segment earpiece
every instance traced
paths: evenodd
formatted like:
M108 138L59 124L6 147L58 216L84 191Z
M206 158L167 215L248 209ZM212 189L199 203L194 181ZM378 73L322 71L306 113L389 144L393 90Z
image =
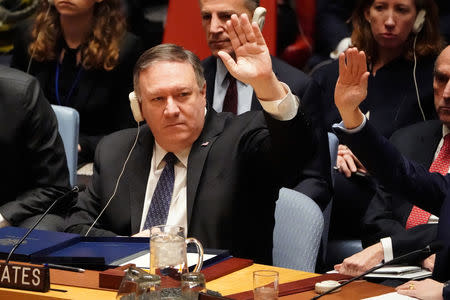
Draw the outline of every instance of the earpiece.
M129 95L130 105L132 113L134 118L138 123L144 121L144 119L142 116L140 105L139 101L134 91L132 91Z
M266 12L267 12L265 8L263 7L257 7L254 12L253 15L252 22L256 22L258 25L261 31L262 31L265 21Z
M426 11L423 9L419 11L416 17L416 19L413 26L412 32L417 35L421 30L423 27L425 21Z

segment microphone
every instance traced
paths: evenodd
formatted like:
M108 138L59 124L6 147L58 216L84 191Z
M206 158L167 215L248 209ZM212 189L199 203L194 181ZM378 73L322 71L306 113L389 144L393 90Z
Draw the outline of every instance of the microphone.
M330 289L323 293L310 299L313 300L318 299L323 296L328 294L356 280L360 279L370 273L387 265L395 264L408 258L417 255L426 255L428 256L440 251L443 247L443 243L440 241L434 241L427 246L421 249L413 251L397 257L387 262L385 262L372 268L358 276L354 277L349 280Z
M14 252L23 242L34 229L42 220L49 212L59 200L63 199L70 195L74 193L77 193L82 191L87 187L83 184L79 184L81 185L75 186L72 189L56 199L41 216L27 232L21 239L17 242L9 253L5 263L8 264L11 257Z

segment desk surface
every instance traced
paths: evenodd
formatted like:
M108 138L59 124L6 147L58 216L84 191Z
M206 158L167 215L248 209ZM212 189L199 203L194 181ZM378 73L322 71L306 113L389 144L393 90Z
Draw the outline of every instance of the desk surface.
M328 300L343 300L362 299L379 295L392 292L394 291L394 288L372 283L368 282L364 280L353 282L342 288L341 291L324 296L319 299ZM308 291L300 293L281 297L280 296L280 300L299 300L308 299L308 300L317 295L314 291Z
M218 291L224 296L247 291L252 289L252 271L264 269L277 270L280 275L280 284L318 276L320 275L306 272L269 266L263 265L255 264L251 266L214 280L207 283L207 288L213 290ZM16 300L17 299L49 300L66 299L83 299L92 300L115 299L116 295L116 291L112 291L95 289L74 287L57 284L51 284L51 288L66 291L50 291L47 293L42 293L26 291L0 288L0 299ZM379 295L384 293L393 292L393 288L388 287L363 281L354 282L345 287L339 292L324 297L324 300L333 299L359 299ZM84 273L79 273L57 270L51 270L51 278L59 279L64 276L69 277L75 282L84 282L89 283L85 286L94 286L93 282L98 283L98 273L94 271L87 271ZM310 299L317 294L312 291L301 293L279 298L285 300Z

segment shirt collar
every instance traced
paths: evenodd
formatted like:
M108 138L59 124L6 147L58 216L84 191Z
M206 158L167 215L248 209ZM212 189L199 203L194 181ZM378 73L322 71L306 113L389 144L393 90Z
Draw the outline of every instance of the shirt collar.
M444 138L448 133L449 135L450 131L450 130L447 126L443 125L443 131L442 129L443 135Z
M156 167L158 168L161 162L164 158L167 153L167 151L162 148L155 140L155 159ZM187 164L190 151L192 147L191 145L183 150L174 154L178 159L178 161L182 163L185 168L187 168Z

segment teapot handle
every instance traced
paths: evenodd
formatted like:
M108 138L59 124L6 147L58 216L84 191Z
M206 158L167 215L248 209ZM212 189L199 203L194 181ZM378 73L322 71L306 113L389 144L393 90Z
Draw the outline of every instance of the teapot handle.
M196 246L198 253L198 261L193 272L200 272L201 268L202 270L203 260L203 255L204 253L202 245L197 239L193 238L186 238L186 245L188 245L190 243L194 243Z

